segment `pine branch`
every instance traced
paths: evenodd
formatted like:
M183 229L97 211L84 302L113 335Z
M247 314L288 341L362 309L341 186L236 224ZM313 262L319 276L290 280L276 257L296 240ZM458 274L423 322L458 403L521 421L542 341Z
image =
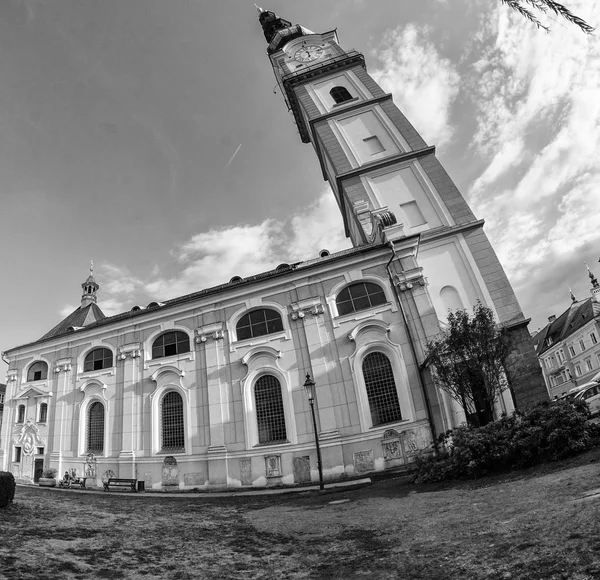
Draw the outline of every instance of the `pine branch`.
M536 25L537 27L542 29L546 32L550 32L550 29L542 24L533 13L526 8L521 5L518 0L499 0L504 4L516 11Z
M570 10L563 5L553 0L538 0L549 8L556 14L561 16L573 24L579 27L584 33L591 34L594 32L595 28L586 23L584 20L570 12Z
M559 16L561 16L571 23L579 27L585 34L591 34L596 30L581 18L575 15L565 6L553 0L499 0L525 17L547 32L550 31L548 27L542 25L534 14L519 3L522 2L531 6L537 10L545 14L550 10Z

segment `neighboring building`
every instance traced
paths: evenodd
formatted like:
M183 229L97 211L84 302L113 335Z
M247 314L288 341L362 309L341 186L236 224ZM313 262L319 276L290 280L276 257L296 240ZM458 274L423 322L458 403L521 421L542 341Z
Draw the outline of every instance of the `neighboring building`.
M549 317L549 323L533 337L539 361L550 397L554 398L568 393L569 390L586 383L600 373L600 285L592 272L588 270L592 285L591 291L592 297L579 302L571 292L572 304L558 318L554 315Z
M478 220L426 143L366 71L363 54L339 47L335 31L318 35L261 10L260 18L274 70L303 140L313 144L324 175L332 187L354 248L331 255L325 250L318 257L243 279L235 276L229 283L106 318L97 304L98 286L92 275L84 282L81 306L38 341L6 351L9 362L7 407L0 464L21 479L31 479L43 464L100 477L108 472L145 481L147 487L257 486L315 481L317 468L311 413L303 388L306 372L317 382L316 411L326 480L404 465L429 446L434 435L465 421L463 410L435 388L424 362L423 343L437 335L449 308L469 308L479 300L490 307L515 338L515 372L509 377L518 406L547 397L525 320L509 282ZM506 392L495 412L512 411L513 401Z

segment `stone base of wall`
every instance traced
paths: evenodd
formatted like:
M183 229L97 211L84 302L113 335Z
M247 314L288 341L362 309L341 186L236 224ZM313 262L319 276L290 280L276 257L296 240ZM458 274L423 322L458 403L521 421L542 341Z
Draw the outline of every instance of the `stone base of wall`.
M512 340L513 350L507 361L507 373L516 409L521 410L542 401L549 401L549 395L543 377L542 370L539 364L527 326L531 319L527 319L511 325L507 329Z

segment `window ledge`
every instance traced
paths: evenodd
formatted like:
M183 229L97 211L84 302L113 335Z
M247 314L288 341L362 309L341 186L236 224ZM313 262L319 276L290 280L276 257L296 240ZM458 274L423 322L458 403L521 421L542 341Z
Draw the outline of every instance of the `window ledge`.
M267 344L270 342L278 340L289 340L289 334L287 330L282 331L284 332L272 333L274 334L263 335L259 337L247 339L236 341L231 343L231 352L232 352L239 348L246 347L250 347L262 345Z
M259 443L253 446L254 449L263 449L271 447L278 447L284 445L289 445L291 442L288 440L283 440L277 442Z
M361 99L358 97L353 97L352 99L346 100L342 102L333 104L331 107L332 110L336 108L339 108L344 106L345 105L359 101Z
M151 367L155 367L163 365L173 365L177 366L177 362L189 360L191 361L195 360L193 351L189 351L189 352L171 356L148 360L144 367L146 370Z
M186 454L186 453L185 449L180 449L178 450L170 450L172 451L166 450L161 450L156 452L156 455L166 456L175 455L182 455Z
M387 302L377 306L343 315L334 318L334 322L338 325L348 322L353 321L358 321L370 318L372 318L374 314L378 314L389 310L393 307L391 302Z
M100 370L80 372L77 376L77 380L82 380L86 379L97 378L101 376L114 376L115 372L114 366L109 368Z

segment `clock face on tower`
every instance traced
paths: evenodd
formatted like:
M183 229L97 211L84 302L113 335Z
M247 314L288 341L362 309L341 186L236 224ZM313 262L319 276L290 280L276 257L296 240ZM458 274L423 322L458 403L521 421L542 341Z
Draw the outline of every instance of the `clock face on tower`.
M323 53L323 49L321 47L313 45L304 46L295 52L294 59L299 62L310 62L316 60L321 57Z

